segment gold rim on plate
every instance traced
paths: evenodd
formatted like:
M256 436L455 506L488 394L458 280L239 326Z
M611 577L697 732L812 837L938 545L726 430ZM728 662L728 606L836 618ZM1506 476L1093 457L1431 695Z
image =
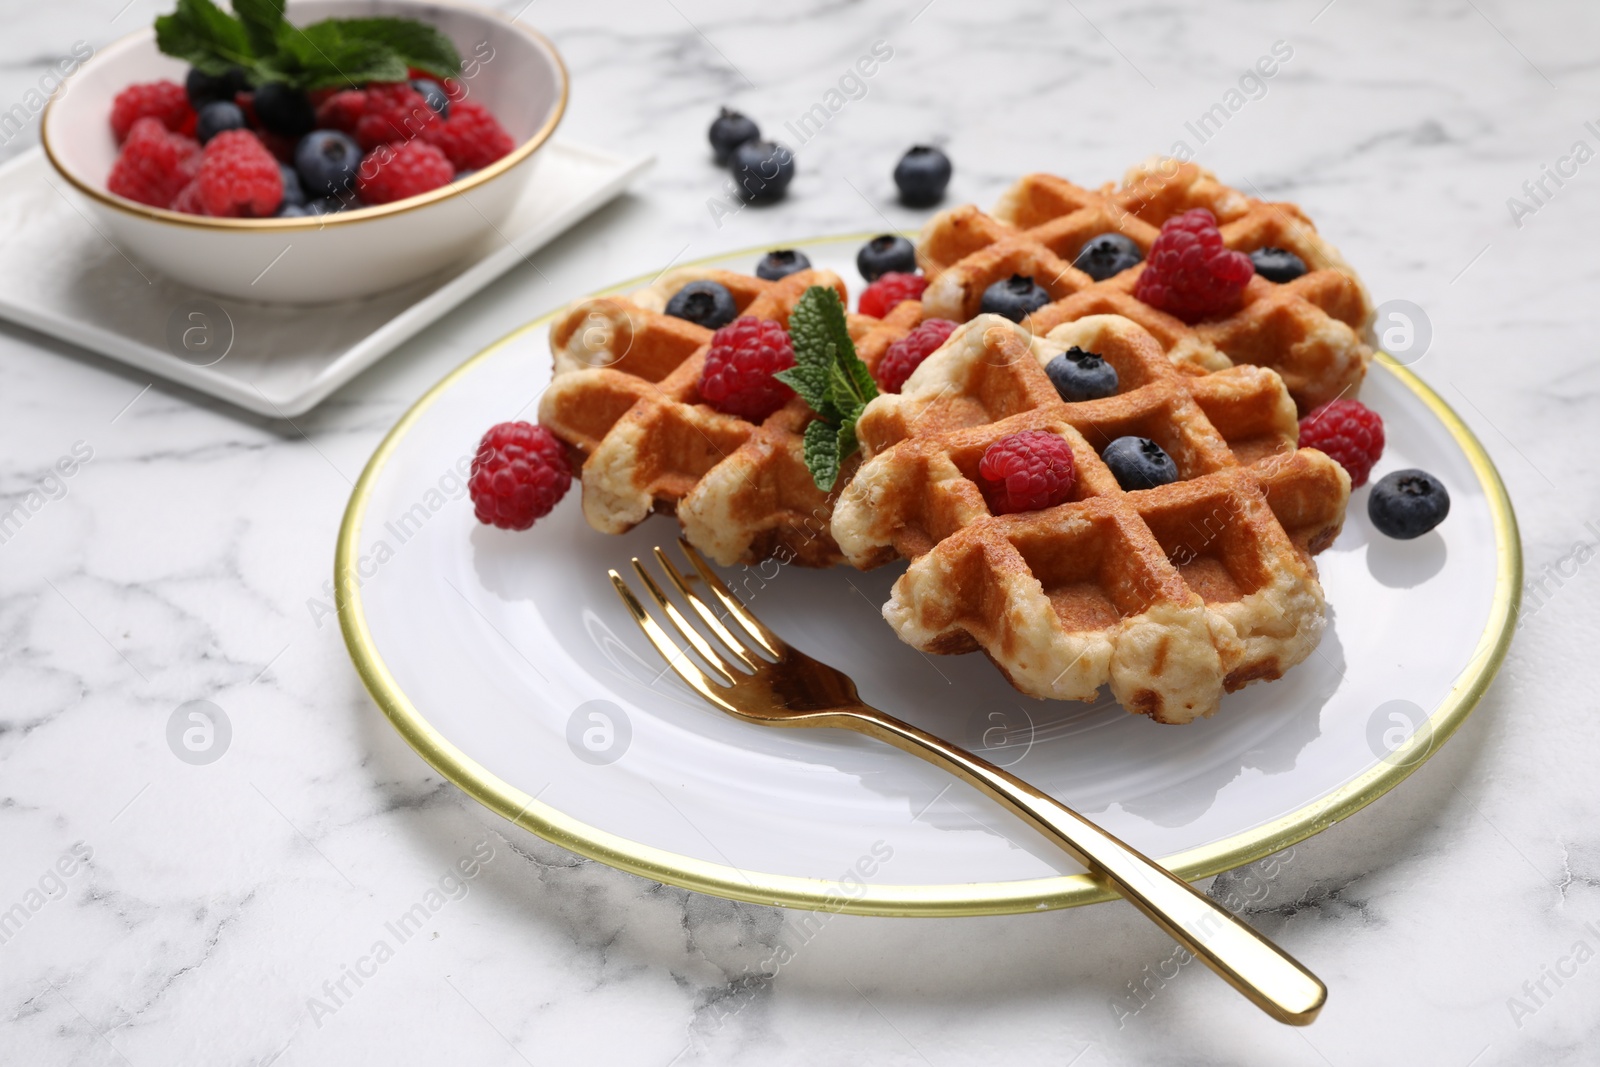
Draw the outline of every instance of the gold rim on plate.
M277 231L321 228L371 221L419 209L477 188L519 165L550 139L564 115L569 98L570 80L566 65L554 43L542 33L506 17L503 13L458 0L433 0L504 23L536 40L549 54L559 75L560 93L553 110L539 130L500 159L459 181L389 204L376 205L319 216L276 218L232 218L201 216L149 206L124 198L79 178L58 160L49 136L51 111L61 92L54 93L47 102L40 122L40 138L43 151L52 168L79 192L100 203L124 213L159 223L222 231ZM127 46L155 31L148 27L118 39L98 54L103 54Z
M339 530L335 558L336 605L347 649L368 691L399 733L434 769L486 807L523 828L580 855L659 882L740 901L811 910L885 916L947 916L1009 914L1063 908L1117 899L1117 894L1089 873L1022 880L935 885L869 885L856 896L846 895L835 881L741 870L652 847L585 824L501 780L455 747L410 702L375 647L363 610L356 567L362 521L379 473L416 421L461 378L509 344L553 320L558 309L519 327L464 362L424 394L384 437L356 483ZM1440 706L1407 743L1376 766L1330 794L1276 820L1216 842L1158 859L1163 865L1188 882L1236 868L1298 843L1361 809L1403 781L1456 731L1483 695L1509 648L1521 594L1523 561L1516 517L1498 471L1472 432L1438 394L1385 352L1374 361L1419 397L1449 431L1467 457L1488 499L1496 537L1497 574L1489 622L1467 665ZM765 245L739 252L723 253L684 265L696 266L765 251ZM795 242L808 245L859 240L871 235L846 235ZM654 275L643 275L595 295L610 295L636 287Z

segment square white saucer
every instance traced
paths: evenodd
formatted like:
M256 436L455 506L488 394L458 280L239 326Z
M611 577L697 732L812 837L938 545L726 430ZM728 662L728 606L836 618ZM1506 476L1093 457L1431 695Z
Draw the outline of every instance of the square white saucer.
M623 157L559 141L540 149L541 160L513 214L479 250L441 273L378 297L316 306L267 305L216 297L176 284L122 254L95 225L37 148L0 167L0 317L89 349L268 417L287 419L306 412L353 377L625 189L654 162L651 156Z

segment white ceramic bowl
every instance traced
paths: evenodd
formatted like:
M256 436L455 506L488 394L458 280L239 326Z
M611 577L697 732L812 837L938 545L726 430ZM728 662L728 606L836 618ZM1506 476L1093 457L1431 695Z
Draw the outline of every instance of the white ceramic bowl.
M127 255L184 284L234 298L275 303L320 303L366 296L442 270L481 242L509 214L539 159L538 148L546 142L563 115L568 95L568 74L554 46L542 36L495 13L447 0L306 0L288 5L289 21L302 25L327 17L399 15L431 23L454 41L464 60L463 81L471 97L486 104L518 144L498 162L445 187L406 200L316 218L216 219L153 208L107 192L106 181L118 151L108 123L112 99L126 85L163 78L183 81L186 65L157 51L151 28L105 47L73 74L48 106L42 124L42 142L52 166L85 198L99 228Z

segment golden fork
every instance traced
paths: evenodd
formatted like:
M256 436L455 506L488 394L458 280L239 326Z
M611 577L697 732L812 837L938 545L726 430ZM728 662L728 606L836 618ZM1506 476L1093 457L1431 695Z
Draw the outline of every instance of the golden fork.
M1200 892L1066 806L1009 773L941 739L863 703L850 677L790 647L759 621L737 600L694 548L680 540L683 551L742 637L730 630L659 547L654 548L655 558L682 599L725 648L720 654L663 591L636 556L631 563L652 599L710 670L703 670L669 637L615 569L609 571L612 583L646 636L683 680L718 708L744 721L781 727L831 727L852 730L886 742L951 773L990 796L1061 847L1117 891L1211 969L1273 1018L1292 1025L1307 1025L1316 1018L1326 998L1326 986L1297 961Z

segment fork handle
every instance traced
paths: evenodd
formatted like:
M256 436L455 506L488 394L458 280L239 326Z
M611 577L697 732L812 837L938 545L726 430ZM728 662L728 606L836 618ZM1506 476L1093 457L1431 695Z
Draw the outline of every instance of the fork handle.
M856 721L836 724L873 736L956 775L1010 809L1105 881L1206 965L1273 1018L1292 1025L1307 1025L1315 1019L1326 1000L1326 986L1300 963L1201 892L1063 804L1006 771L958 747L864 704L859 711L842 715Z

